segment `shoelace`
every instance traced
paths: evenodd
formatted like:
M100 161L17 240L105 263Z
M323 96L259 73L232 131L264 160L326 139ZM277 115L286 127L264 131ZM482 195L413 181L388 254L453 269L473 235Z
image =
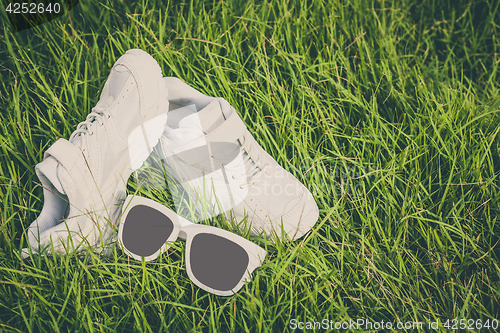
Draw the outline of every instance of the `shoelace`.
M104 123L102 118L105 117L108 119L112 116L111 115L108 110L94 107L91 112L86 118L86 120L80 123L77 128L72 134L70 138L70 141L77 136L87 134L91 135L94 133L89 129L93 123L97 121L101 127Z
M260 154L255 155L251 157L252 145L247 149L243 149L243 157L240 163L234 165L234 170L245 170L245 172L241 172L238 174L233 174L232 177L233 179L238 180L244 179L248 180L248 183L240 185L241 189L242 185L251 184L251 179L261 172L266 170L270 163L265 162L262 167L259 166L259 162L261 158ZM241 145L243 146L246 140L245 136L243 135ZM233 169L233 166L230 168Z

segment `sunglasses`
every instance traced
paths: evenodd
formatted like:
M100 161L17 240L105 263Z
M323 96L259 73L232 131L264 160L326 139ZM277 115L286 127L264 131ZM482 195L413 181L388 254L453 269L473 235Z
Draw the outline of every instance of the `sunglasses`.
M188 275L194 284L206 291L221 296L229 296L239 291L246 281L250 281L251 273L261 265L266 255L266 251L257 245L242 237L225 230L211 226L191 223L168 208L157 202L146 198L129 195L124 204L125 209L119 224L118 240L125 253L136 260L152 261L168 249L169 242L173 242L179 237L186 240L186 263Z

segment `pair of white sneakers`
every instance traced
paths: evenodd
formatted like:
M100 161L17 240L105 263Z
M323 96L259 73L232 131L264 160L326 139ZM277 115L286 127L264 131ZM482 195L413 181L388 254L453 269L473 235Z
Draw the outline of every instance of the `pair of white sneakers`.
M126 52L114 65L97 104L68 140L59 139L45 152L44 160L34 168L43 186L44 205L40 214L27 230L28 242L33 252L66 253L84 248L103 249L116 238L116 225L120 218L128 178L134 170L138 169L154 150L163 161L167 172L187 195L176 201L177 210L183 205L194 204L200 219L231 212L228 216L250 228L252 234L270 237L274 234L281 238L285 234L293 240L303 236L318 220L318 208L311 194L298 180L285 170L256 142L234 109L224 99L206 96L175 78L163 78L159 65L149 54L141 50L134 49Z

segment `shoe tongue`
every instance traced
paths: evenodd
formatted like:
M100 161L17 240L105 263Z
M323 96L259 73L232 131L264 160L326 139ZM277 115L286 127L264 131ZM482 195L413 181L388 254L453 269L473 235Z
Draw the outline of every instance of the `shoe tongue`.
M196 112L190 106L171 111L167 115L167 124L165 127L164 134L168 141L168 145L170 149L176 149L180 147L185 146L201 138L208 133L212 131L224 122L225 119L219 102L216 99L200 111Z
M105 89L103 89L96 107L97 108L107 109L111 107L113 103L119 96L131 74L123 65L116 65L112 70L107 80L105 85Z
M95 108L100 109L109 109L112 105L115 99L114 96L110 95L106 97L102 96Z
M225 119L221 106L218 100L215 100L209 104L204 108L197 112L198 117L202 127L205 134L207 134L211 132L223 123Z
M59 177L60 173L65 171L64 169L56 159L52 157L48 157L41 163L37 167L39 174L46 178L46 181L39 176L40 180L42 181L42 185L46 186L49 185L53 186L60 194L66 195L66 192L64 190L64 186L61 181L61 178ZM48 180L49 184L46 183Z
M101 96L101 99L104 99L108 97L113 97L113 100L117 98L124 87L127 81L131 74L123 65L118 65L114 67L109 76L106 84L108 89L103 90L103 95L106 91L107 94L105 96Z
M83 138L79 135L77 136L71 140L70 141L73 145L78 146L82 139Z
M204 134L200 124L196 113L194 113L181 119L178 123L176 128L169 127L167 123L164 130L164 135L168 140L168 145L170 149L176 149L180 147L184 146L201 138L205 135Z

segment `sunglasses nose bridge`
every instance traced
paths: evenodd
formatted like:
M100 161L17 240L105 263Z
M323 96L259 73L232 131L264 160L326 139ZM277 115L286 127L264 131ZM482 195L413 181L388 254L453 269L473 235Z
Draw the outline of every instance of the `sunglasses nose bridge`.
M179 232L178 238L179 237L185 240L187 239L187 233L181 229Z

